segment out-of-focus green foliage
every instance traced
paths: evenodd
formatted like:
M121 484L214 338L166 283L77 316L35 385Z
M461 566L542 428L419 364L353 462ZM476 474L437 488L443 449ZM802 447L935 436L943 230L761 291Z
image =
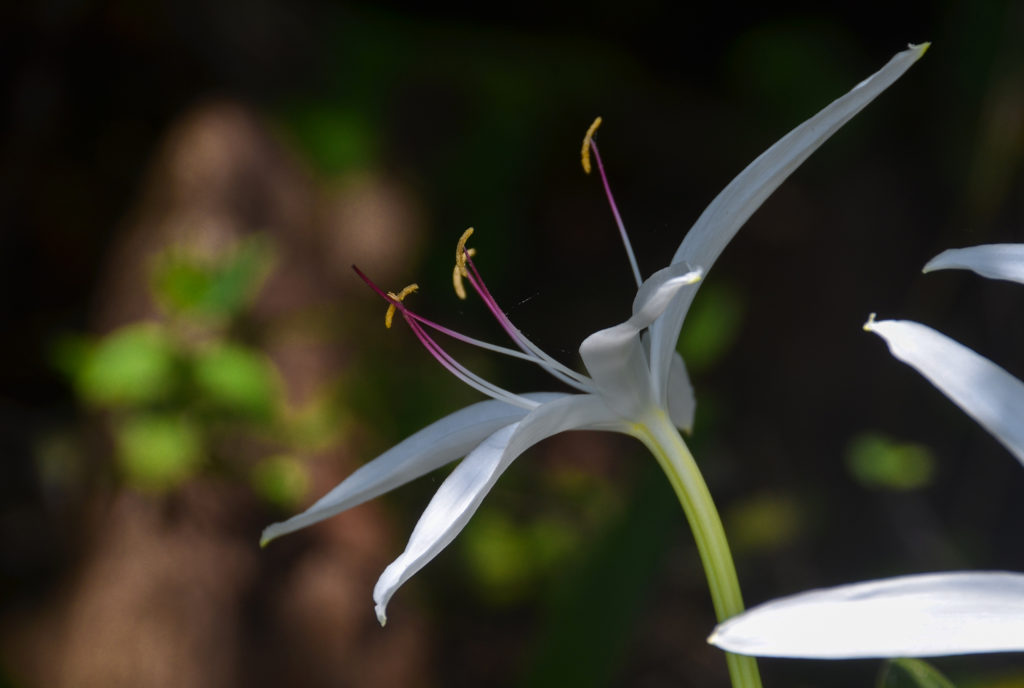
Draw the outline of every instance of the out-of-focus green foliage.
M573 530L569 523L548 517L539 518L524 524L515 523L506 512L498 509L487 509L475 517L465 534L463 550L478 588L490 603L500 605L517 602L533 589L533 585L564 563L568 554L579 544L578 532Z
M276 455L262 460L252 469L251 482L255 491L268 501L284 509L294 509L306 495L309 485L309 476L304 463L299 459L290 455Z
M920 659L902 658L888 661L879 677L878 688L955 688L953 683L930 664Z
M664 477L652 463L641 471L642 479L631 496L628 506L609 519L596 539L590 538L586 553L563 571L550 599L545 625L532 661L528 665L519 685L532 688L552 686L605 686L615 682L634 621L645 601L654 594L652 580L665 552L665 542L679 534L678 506L664 483Z
M531 485L537 494L538 511L527 517L516 517L498 505L485 503L470 522L459 541L468 564L471 578L481 596L491 604L501 606L518 602L536 592L537 587L567 565L593 535L606 527L621 512L621 497L606 478L576 469L560 469L541 473L537 478L543 483Z
M122 328L99 340L93 341L78 337L66 339L58 349L59 364L71 375L77 392L84 402L97 407L128 407L161 401L170 395L176 382L176 347L167 330L157 323L139 323Z
M365 169L371 166L377 157L377 128L367 121L366 113L354 108L347 108L317 103L310 103L281 114L281 118L305 155L322 173L329 176L338 175L353 169Z
M935 460L930 450L922 445L898 442L877 433L863 433L852 440L846 450L846 465L852 476L863 485L871 488L904 491L920 489L930 484L935 474Z
M249 483L270 502L291 508L304 496L308 481L302 462L286 453L307 440L308 417L318 409L287 413L282 381L268 355L234 335L234 324L244 318L272 263L274 253L266 237L253 235L218 256L198 255L178 246L155 256L150 284L156 301L168 317L127 325L101 337L67 336L54 349L55 364L70 378L80 399L96 411L105 411L115 440L116 464L128 485L151 492L171 491L205 468L251 471ZM242 458L218 452L218 441L227 432L271 442L275 453L251 467ZM47 456L54 461L65 455L51 450Z
M270 419L280 394L276 371L266 356L238 344L227 342L220 342L211 347L197 351L192 362L193 378L200 396L209 400L217 410L258 421Z
M745 498L732 505L725 515L726 529L729 534L730 543L736 552L761 551L771 551L784 547L799 538L803 531L803 524L807 523L807 518L796 499L793 495L768 493Z
M704 284L689 313L677 347L690 371L700 371L711 367L727 353L739 334L744 312L744 306L741 294L722 279Z
M176 413L144 413L131 415L118 421L114 427L119 461L127 480L136 487L154 491L168 490L178 486L194 474L199 468L204 452L202 433L196 423L184 415Z
M272 249L266 237L254 235L239 242L234 250L215 258L197 256L182 247L169 248L155 259L151 279L153 294L159 305L169 314L183 317L227 319L239 315L262 285L272 263Z

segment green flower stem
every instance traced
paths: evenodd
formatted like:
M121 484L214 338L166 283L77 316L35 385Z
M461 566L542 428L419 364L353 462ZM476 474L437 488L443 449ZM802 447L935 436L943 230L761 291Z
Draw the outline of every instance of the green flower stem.
M665 413L661 409L653 411L644 423L635 425L635 434L652 452L666 474L681 504L694 536L707 578L716 615L719 623L742 612L744 607L735 567L720 518L699 468L679 433ZM725 653L733 688L762 688L756 661L753 657Z

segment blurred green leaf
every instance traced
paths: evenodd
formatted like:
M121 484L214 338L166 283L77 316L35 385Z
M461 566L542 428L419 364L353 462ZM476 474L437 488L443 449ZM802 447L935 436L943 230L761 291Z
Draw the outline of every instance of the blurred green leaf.
M661 472L650 462L624 513L611 520L587 557L566 569L552 598L544 629L534 656L519 685L531 688L581 686L596 687L613 684L626 648L635 631L634 623L652 588L652 581L662 560L669 539L678 534L680 522L678 508Z
M695 300L681 333L678 348L690 372L708 369L727 353L739 334L744 312L743 298L739 292L723 280L705 283Z
M295 137L300 148L315 166L326 175L337 175L351 170L371 167L376 158L377 143L375 134L376 130L363 113L353 109L316 103L294 108L283 116L285 124Z
M922 445L896 442L880 434L867 432L855 437L848 446L846 453L846 464L849 471L856 480L866 487L905 491L923 488L931 483L935 472L935 460L930 450Z
M764 494L744 499L731 506L725 516L730 543L737 552L746 551L762 551L779 549L791 543L800 536L805 518L798 502L791 495L777 494Z
M169 312L182 315L230 318L238 315L256 293L268 273L272 258L272 248L264 235L254 235L241 240L233 250L215 258L195 255L181 247L171 247L156 259L150 285L158 302Z
M279 455L263 459L252 469L251 482L255 491L270 503L287 510L296 508L305 498L308 492L310 481L306 465L298 458L288 455Z
M278 391L277 378L274 367L265 355L236 344L221 343L197 353L193 363L194 380L200 393L224 411L255 419L264 420L271 417Z
M119 329L89 347L81 349L77 354L79 366L73 375L78 394L87 402L98 405L117 406L134 405L163 399L169 394L175 382L176 349L167 331L157 323L139 323Z
M119 459L127 479L133 486L146 490L161 492L178 486L195 473L202 459L203 441L199 429L190 421L181 415L161 414L133 415L121 421L115 429L115 433Z
M474 579L488 602L497 605L505 605L520 601L526 593L554 567L564 562L579 540L568 524L549 517L542 517L528 523L517 523L500 509L489 508L479 511L462 536L462 549Z
M888 661L878 683L879 688L955 688L953 683L935 668L926 662L919 659L902 658Z

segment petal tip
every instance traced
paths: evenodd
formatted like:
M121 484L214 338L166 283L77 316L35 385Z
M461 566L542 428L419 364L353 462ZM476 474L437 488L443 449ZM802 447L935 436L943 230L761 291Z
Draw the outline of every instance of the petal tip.
M917 51L917 58L919 59L927 52L931 45L931 41L927 41L920 44L908 44L908 48L911 50Z
M277 532L276 526L279 524L272 524L262 531L259 543L261 549L265 548L281 534Z
M386 626L387 621L386 608L385 606L380 604L375 604L375 612L379 623L382 628Z
M874 332L874 327L875 323L876 313L872 312L869 316L868 320L864 323L862 327L865 332Z

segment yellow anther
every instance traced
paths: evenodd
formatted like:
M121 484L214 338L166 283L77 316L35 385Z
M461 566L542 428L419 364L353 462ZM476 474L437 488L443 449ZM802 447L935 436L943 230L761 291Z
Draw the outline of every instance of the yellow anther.
M586 174L591 173L591 165L590 156L592 139L602 122L602 118L600 116L596 118L587 131L583 141L581 152L581 160L583 168Z
M402 302L406 296L417 291L419 287L414 283L403 288L399 293L387 292L387 296L397 302ZM385 316L385 324L386 328L391 328L393 319L396 309L395 303L390 303Z
M453 286L458 298L464 300L467 296L462 279L469 276L466 267L466 257L473 257L476 253L475 249L466 249L465 245L469 238L474 233L474 228L470 227L463 233L458 242L455 256L456 262L453 272Z

